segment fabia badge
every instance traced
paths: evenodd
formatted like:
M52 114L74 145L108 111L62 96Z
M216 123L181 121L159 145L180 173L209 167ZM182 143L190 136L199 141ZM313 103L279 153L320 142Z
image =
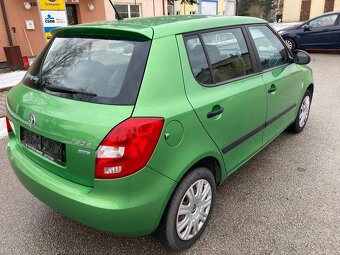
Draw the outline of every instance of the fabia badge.
M28 118L28 123L30 127L34 127L36 122L36 120L34 114L30 114Z

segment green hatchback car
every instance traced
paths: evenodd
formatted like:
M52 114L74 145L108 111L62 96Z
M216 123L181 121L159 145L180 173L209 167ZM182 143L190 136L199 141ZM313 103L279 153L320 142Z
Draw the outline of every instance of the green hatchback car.
M55 29L53 38L29 69L22 81L8 93L6 122L9 135L7 151L10 162L19 180L32 194L51 207L71 218L101 231L127 236L156 233L167 246L178 251L190 247L202 234L211 216L216 196L216 186L222 184L227 177L289 127L293 132L301 132L306 126L314 88L311 69L307 65L311 58L303 51L291 52L277 33L263 20L249 17L169 16L102 22Z

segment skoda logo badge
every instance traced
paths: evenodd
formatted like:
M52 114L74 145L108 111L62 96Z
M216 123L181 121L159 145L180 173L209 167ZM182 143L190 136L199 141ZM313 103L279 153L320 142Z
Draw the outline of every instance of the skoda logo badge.
M28 119L28 123L30 127L34 127L36 122L34 114L30 114Z

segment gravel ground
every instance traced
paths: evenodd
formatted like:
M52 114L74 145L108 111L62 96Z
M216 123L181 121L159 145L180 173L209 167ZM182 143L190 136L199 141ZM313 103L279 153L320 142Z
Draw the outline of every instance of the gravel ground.
M315 83L315 91L310 118L305 130L299 135L284 133L230 177L218 190L217 201L210 224L197 244L183 254L325 254L329 255L340 254L340 99L340 57L336 55L326 55L314 54L311 65L314 69ZM161 246L154 237L126 238L116 237L96 231L73 221L47 207L26 191L18 181L12 171L5 155L6 138L0 140L0 168L3 172L0 176L0 254L153 254L172 254Z

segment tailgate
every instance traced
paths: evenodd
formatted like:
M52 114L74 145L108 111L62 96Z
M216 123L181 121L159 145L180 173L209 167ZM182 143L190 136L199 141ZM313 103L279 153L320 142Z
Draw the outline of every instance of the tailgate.
M16 141L27 156L42 167L60 176L80 184L93 187L96 155L96 149L103 139L110 131L114 127L121 122L131 116L133 110L133 106L121 106L90 103L78 101L51 95L20 84L9 91L7 105L9 119L13 122L15 131L15 137ZM57 154L60 148L63 160L59 161ZM35 119L34 124L30 126L29 122L33 115Z

